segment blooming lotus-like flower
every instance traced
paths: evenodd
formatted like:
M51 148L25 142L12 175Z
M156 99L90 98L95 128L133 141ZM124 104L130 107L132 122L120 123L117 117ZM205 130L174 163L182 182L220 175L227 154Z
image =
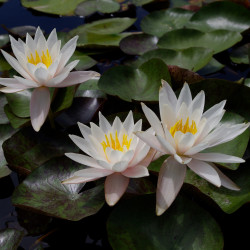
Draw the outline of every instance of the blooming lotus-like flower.
M16 59L2 50L3 55L8 62L22 77L18 76L14 76L14 78L0 78L0 84L4 86L0 91L7 93L12 93L31 88L35 88L31 96L30 109L31 122L34 130L39 131L47 116L50 106L50 96L49 87L54 87L59 88L74 85L89 80L98 74L92 71L87 71L69 72L75 67L79 61L76 60L66 65L75 50L78 37L76 36L70 40L61 49L61 41L57 39L57 34L55 28L46 40L40 28L38 26L34 39L27 33L26 40L26 44L21 40L16 41L13 37L10 36L11 46Z
M78 122L78 124L84 139L74 135L70 135L70 137L73 141L86 155L71 153L66 153L66 156L77 162L91 167L75 172L73 177L63 181L64 184L73 184L92 181L106 176L105 185L105 198L107 203L111 206L117 202L127 189L129 182L129 178L137 178L147 176L149 175L147 167L154 155L155 150L150 150L149 146L138 138L133 132L141 130L142 121L140 119L135 125L134 122L131 110L123 123L116 117L111 127L111 125L101 113L99 113L99 127L91 122L90 124L90 128ZM148 133L152 135L153 131L149 129Z
M162 153L170 155L163 164L160 170L157 187L156 202L156 211L157 215L161 215L173 202L183 184L186 173L186 165L199 176L219 187L220 185L233 190L239 190L239 188L230 180L211 162L238 163L245 162L240 158L219 153L198 153L205 149L230 141L246 130L249 124L221 124L219 123L225 111L224 109L225 101L223 101L203 113L205 97L203 90L192 100L191 92L187 83L185 83L181 91L178 100L169 84L162 80L162 87L159 94L159 102L161 121L157 118L156 114L142 103L142 108L148 120L155 132L155 136L146 132L137 132L136 135L153 148Z

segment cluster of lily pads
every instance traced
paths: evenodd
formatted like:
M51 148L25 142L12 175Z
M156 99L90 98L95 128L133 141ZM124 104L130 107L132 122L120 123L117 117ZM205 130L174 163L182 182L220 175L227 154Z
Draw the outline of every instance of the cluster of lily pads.
M246 42L249 37L250 21L249 10L237 4L219 1L200 8L196 12L182 8L169 8L151 12L140 21L140 32L135 32L137 18L125 17L106 18L84 24L67 33L52 31L46 39L40 27L28 27L29 31L24 39L22 28L9 29L11 36L1 35L0 40L3 55L0 59L0 68L2 72L0 102L0 177L8 176L12 170L19 175L20 181L11 198L14 206L55 218L77 221L98 213L106 202L111 206L107 224L108 240L113 249L141 248L162 249L177 247L189 247L221 249L223 245L223 236L217 222L205 209L199 206L188 197L205 197L207 210L211 201L226 213L233 213L250 200L250 191L247 147L250 133L248 128L250 99L249 78L239 76L237 81L209 79L211 75L234 64L245 64L249 66L250 53ZM117 1L113 0L77 1L67 1L59 7L57 1L49 1L44 8L44 1L26 1L21 3L26 7L49 13L64 15L73 13L85 16L98 12L114 13L125 8L125 12L135 5L143 5L146 10L155 1ZM26 232L9 228L2 232L3 246L15 249ZM162 217L155 217L155 196L156 200L156 213Z

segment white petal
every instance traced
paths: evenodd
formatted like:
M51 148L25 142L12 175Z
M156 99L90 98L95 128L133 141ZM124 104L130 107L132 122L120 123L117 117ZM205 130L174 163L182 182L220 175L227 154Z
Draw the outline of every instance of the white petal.
M123 125L128 134L131 134L132 132L132 130L134 126L134 122L133 115L132 111L130 111L123 123Z
M5 86L8 87L16 89L21 89L30 88L30 86L28 85L26 85L22 83L16 79L10 78L0 78L0 84Z
M47 45L49 49L53 47L53 46L57 41L58 40L57 37L57 33L55 27L50 34L47 40Z
M186 156L190 156L195 154L207 148L208 148L209 144L208 146L208 143L201 143L197 145L196 145L189 149L184 153Z
M96 161L96 160L91 157L81 154L73 153L65 153L65 155L74 161L84 165L87 166L99 169L103 169Z
M167 104L170 105L173 110L176 110L177 100L176 96L174 92L171 87L166 81L162 80L161 83L162 83L162 87L160 88L159 95L159 100L160 110L162 105L163 107L163 104Z
M160 106L160 112L162 123L163 125L167 126L168 130L169 129L173 126L174 126L174 125L176 121L176 115L175 111L171 108L171 106L167 104L164 104Z
M144 145L139 151L135 151L133 158L130 163L129 165L131 166L135 166L136 165L144 159L147 155L150 149L150 145L149 147L148 145L143 143Z
M95 124L91 122L90 121L91 133L93 135L101 142L104 140L105 140L105 135L102 129Z
M218 153L196 153L198 154L192 155L192 158L199 160L212 162L227 163L241 163L246 161L241 158L229 155Z
M154 112L150 109L143 103L141 103L143 111L148 121L154 130L156 134L161 136L164 137L164 132L160 121Z
M89 136L91 133L91 129L87 126L79 122L77 123L82 134L85 139L87 140Z
M215 169L212 166L205 162L193 159L192 161L187 164L190 169L195 172L195 173L209 182L219 187L221 186L221 181L219 176Z
M201 91L201 92L197 94L195 98L193 100L191 106L191 110L189 111L194 112L195 110L199 110L199 114L197 115L201 116L203 112L204 109L205 97L204 91Z
M101 129L102 129L105 134L106 134L111 130L111 126L109 122L107 120L101 113L100 111L99 113L99 125Z
M44 36L39 26L38 27L36 31L34 40L35 44L37 44L40 37L44 37Z
M188 157L177 155L179 154L174 154L174 156L175 160L179 162L181 164L186 164L188 163L193 159Z
M221 113L222 112L224 107L226 103L225 99L224 101L222 101L219 103L213 106L208 110L204 113L203 114L203 118L204 116L207 120L211 118L212 117L219 115L219 113Z
M7 53L5 51L1 50L3 55L9 64L21 75L25 78L30 79L31 79L30 75L26 72L16 59Z
M175 154L176 152L175 148L164 138L163 138L160 136L156 135L157 140L158 140L161 145L165 150L166 153L169 154Z
M39 82L41 84L45 84L47 82L48 76L48 72L45 68L39 67L41 68L37 68L34 73L34 75L38 83Z
M63 72L56 76L52 78L47 81L46 82L46 86L51 87L57 87L62 83L63 83L64 80L67 79L68 75L69 77L69 71L63 71Z
M58 88L70 86L77 84L82 83L97 76L99 74L93 71L77 71L75 72L70 72L66 78L63 81L56 84L55 87L60 87Z
M46 119L47 115L49 111L50 105L50 93L48 88L44 87L39 87L34 90L31 97L30 106L30 111L31 123L34 129L34 130L38 132Z
M221 180L221 185L225 187L226 188L230 189L231 190L238 191L241 189L238 186L225 175L213 164L212 165L213 167L217 172L218 173Z
M113 206L114 205L118 202L121 197L125 192L128 186L129 182L129 178L126 177L119 173L115 173L115 174L110 175L106 178L105 183L105 199L109 206Z
M156 137L148 132L135 132L136 136L137 136L143 141L149 145L151 147L162 153L165 153L165 150L159 142Z
M126 168L127 170L128 162L126 161L122 161L115 163L112 168L113 171L118 172L123 172Z
M4 88L0 88L0 92L7 93L14 93L22 91L31 87L17 88L3 87Z
M188 108L192 101L192 97L191 94L190 89L187 83L185 81L183 88L181 90L180 94L178 98L176 110L178 113L178 111L183 103L185 103Z
M27 79L17 76L14 75L13 77L19 82L24 85L29 86L30 88L34 87L38 87L38 85L35 81Z
M157 187L156 200L156 213L158 216L164 213L172 203L175 199L183 184L185 178L186 172L186 166L178 163L173 157L169 157L163 164L161 167L158 179Z
M184 134L180 140L178 144L178 152L182 154L192 147L195 141L195 135L194 135L191 133L188 132Z
M138 178L142 177L149 176L149 173L147 168L143 166L139 165L132 167L126 169L122 174L127 177L132 178Z
M26 36L26 44L28 48L29 48L32 53L34 53L36 49L36 44L31 36L27 33ZM28 56L30 56L29 54Z

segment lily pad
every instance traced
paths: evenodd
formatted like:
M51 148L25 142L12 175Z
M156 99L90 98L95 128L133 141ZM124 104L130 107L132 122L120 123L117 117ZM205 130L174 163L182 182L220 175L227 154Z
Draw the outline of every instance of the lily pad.
M153 12L148 15L142 19L141 26L142 29L145 33L160 37L167 32L172 30L177 29L183 28L192 16L194 12L178 8L174 8L172 9L162 10Z
M0 178L1 178L10 174L11 172L11 170L6 166L7 164L6 159L5 159L2 147L3 142L9 138L13 133L14 135L15 130L8 124L1 124L0 127Z
M187 69L192 71L196 71L202 68L211 60L213 53L214 52L210 49L204 48L200 48L196 47L198 48L190 48L179 51L172 50L168 49L158 49L147 52L140 57L138 59L135 63L137 66L153 58L158 58L162 60L168 65L175 65L179 67Z
M199 82L190 85L190 88L193 95L194 96L203 89L206 95L206 100L205 104L206 108L210 107L218 103L223 100L227 100L225 110L236 113L242 116L249 121L250 119L249 106L250 108L250 88L244 85L229 81L225 80L213 79L206 79Z
M224 65L219 62L214 58L212 58L204 67L197 72L198 73L201 75L206 75L214 73L222 69L223 67L224 69Z
M11 68L10 64L8 63L2 55L1 53L0 56L0 70L1 72L10 70Z
M4 111L9 120L12 127L16 129L22 127L22 126L30 121L30 118L21 118L15 115L10 108L10 107L8 104L4 106Z
M7 34L3 34L1 35L0 36L0 49L2 47L9 42L9 36Z
M134 55L141 55L148 51L152 50L157 48L156 43L157 45L158 39L156 36L154 36L146 34L133 34L135 35L128 36L121 40L120 45L121 50L125 53L127 54Z
M240 5L227 1L223 1L221 2L215 2L203 7L196 13L192 17L189 22L187 26L196 29L206 32L213 31L211 30L225 29L225 30L241 32L248 29L250 26L250 11Z
M215 54L231 47L242 39L241 33L235 31L221 30L217 30L206 33L198 30L192 29L188 29L184 28L182 29L175 30L165 33L159 40L157 46L160 48L179 50L185 49L193 47L201 47L208 48L212 49Z
M81 2L77 7L75 10L75 14L81 16L87 16L92 14L98 11L102 13L112 13L117 11L120 9L120 5L117 1L113 0L88 0L90 1Z
M131 2L137 6L141 6L145 4L147 4L154 1L155 0L131 0Z
M17 116L23 118L29 117L30 115L30 100L32 92L31 88L26 90L20 91L15 93L5 94L8 101L9 106L13 113Z
M143 195L148 194L155 193L156 190L156 186L151 182L149 178L131 178L129 184L129 185L126 191L126 194L133 195Z
M234 191L227 189L223 187L218 188L201 178L189 170L187 172L185 182L194 186L207 196L214 200L223 211L230 214L234 212L246 203L250 202L250 184L249 180L250 176L250 172L249 163L241 164L241 165L237 171L223 171L227 177L228 177L238 185L242 189L239 191Z
M6 250L10 249L13 250L17 249L24 235L24 232L22 231L16 230L18 229L12 229L8 228L4 230L1 230L0 233L0 247L2 250Z
M27 8L31 8L36 10L42 12L59 15L73 15L74 13L74 11L78 4L84 1L85 0L77 0L73 1L63 0L37 0L33 1L27 0L21 0L22 5Z
M32 127L28 127L22 129L16 133L9 139L4 142L3 147L4 153L9 166L11 169L15 169L16 172L23 174L28 174L35 169L43 164L47 161L55 157L62 156L66 152L77 152L78 150L73 142L69 139L68 135L53 129L46 129L44 126L38 133L34 131Z
M69 61L70 62L76 60L80 60L78 64L76 65L75 69L78 71L85 70L90 68L94 66L97 62L98 61L96 61L92 58L79 51L75 51L74 54Z
M74 172L84 168L84 166L73 161L65 157L61 157L49 161L35 170L17 187L13 194L12 199L14 206L34 210L43 213L47 215L69 220L76 221L91 215L97 213L104 203L104 195L103 184L90 189L80 192L84 184L61 184L62 181L71 177Z
M230 58L234 63L241 64L241 63L244 64L249 64L249 59L248 52L250 47L250 43L246 44L242 46L232 50L231 55L230 53Z
M113 95L117 95L122 99L126 101L138 100L139 101L158 101L159 89L161 83L161 79L166 79L169 83L170 77L166 64L162 61L158 59L153 59L143 64L137 69L127 66L119 66L112 68L104 73L101 77L98 84L99 88L108 94Z
M5 124L9 123L9 121L4 111L4 107L7 103L7 100L4 94L0 93L0 124Z
M209 213L190 200L183 196L178 196L174 203L162 216L158 217L155 214L155 195L147 195L121 202L115 207L110 216L107 223L108 237L110 244L114 250L133 249L133 250L138 249L153 250L164 249L218 249L218 250L223 248L223 238L222 233L217 223Z

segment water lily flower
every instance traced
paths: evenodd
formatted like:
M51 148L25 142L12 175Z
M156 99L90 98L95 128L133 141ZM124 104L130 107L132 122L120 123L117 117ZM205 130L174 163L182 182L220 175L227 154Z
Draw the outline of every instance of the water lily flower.
M86 155L74 153L66 153L66 156L77 162L90 167L76 172L75 171L74 176L62 182L64 184L73 184L92 181L106 176L105 185L105 198L107 203L111 206L115 205L127 189L130 178L138 178L150 175L149 174L147 167L154 156L155 150L150 150L149 146L138 138L133 132L141 130L142 122L141 120L134 124L132 111L131 110L123 123L117 116L112 124L112 126L100 112L99 115L99 127L93 123L90 123L90 127L80 123L78 123L81 132L84 138L73 135L69 135L72 140ZM154 130L150 129L147 132L152 135Z
M245 161L240 158L220 153L206 153L201 151L229 141L233 139L242 133L248 128L249 124L238 124L220 123L225 111L224 109L225 101L218 103L203 113L205 98L204 92L202 90L193 100L187 83L185 83L181 91L178 99L167 82L162 81L162 85L159 95L159 103L161 122L154 112L142 103L142 108L150 124L155 132L155 136L146 132L138 132L135 134L150 146L163 154L169 155L162 165L159 173L156 197L156 211L157 215L161 215L173 202L183 184L186 173L186 165L198 175L218 187L222 186L234 190L240 189L211 162L228 163L240 163Z
M4 86L0 91L7 93L12 93L31 88L34 88L31 98L30 105L30 111L31 123L35 131L39 131L45 120L48 114L50 106L50 94L49 87L61 88L84 82L98 75L96 72L90 71L82 71L70 72L77 64L80 60L75 60L68 64L67 63L75 50L78 36L76 36L70 40L61 48L61 41L57 39L57 34L55 29L51 32L47 40L45 38L39 26L36 31L34 39L27 33L25 44L20 38L17 42L11 35L10 38L11 45L15 58L2 50L3 55L7 61L21 76L14 76L14 78L0 78L0 84Z

